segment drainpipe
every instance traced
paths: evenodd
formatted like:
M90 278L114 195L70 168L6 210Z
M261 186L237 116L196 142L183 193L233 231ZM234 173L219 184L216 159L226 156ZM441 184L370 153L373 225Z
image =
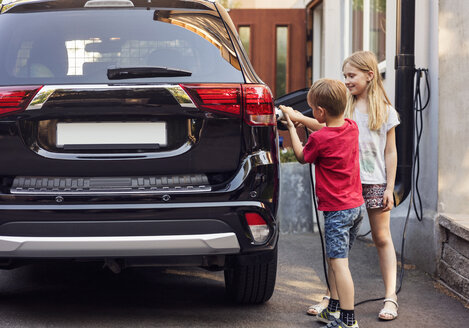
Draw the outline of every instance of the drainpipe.
M411 190L412 166L413 161L412 157L414 145L414 113L413 109L414 103L414 83L415 61L415 0L396 0L397 8L397 30L396 37L397 41L395 63L396 74L395 87L395 105L400 117L400 124L396 129L396 142L398 157L397 170L394 193L395 203L396 206L403 202Z

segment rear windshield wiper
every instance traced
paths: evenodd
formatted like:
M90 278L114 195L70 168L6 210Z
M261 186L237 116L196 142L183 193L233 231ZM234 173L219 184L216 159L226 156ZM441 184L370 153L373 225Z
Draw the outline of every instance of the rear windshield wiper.
M187 76L191 76L192 72L184 70L170 68L164 67L150 66L152 67L139 67L117 68L109 68L107 71L107 75L108 79L112 80L125 79L140 78L157 77L170 77Z

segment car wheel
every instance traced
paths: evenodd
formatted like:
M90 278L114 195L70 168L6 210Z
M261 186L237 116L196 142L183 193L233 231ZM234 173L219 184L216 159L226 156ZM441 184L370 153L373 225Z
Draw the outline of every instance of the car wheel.
M267 261L258 261L261 263L247 264L242 264L238 262L234 263L230 268L224 271L225 277L225 285L227 294L230 299L237 303L244 304L258 304L263 303L269 300L273 293L276 281L277 265L277 246L270 254L269 252Z

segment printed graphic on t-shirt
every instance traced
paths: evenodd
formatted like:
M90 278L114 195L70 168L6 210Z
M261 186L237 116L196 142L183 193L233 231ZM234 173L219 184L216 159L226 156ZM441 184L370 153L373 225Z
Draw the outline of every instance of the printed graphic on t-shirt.
M375 131L370 130L368 126L369 114L362 113L357 110L354 111L354 118L360 130L359 139L360 163L361 167L361 182L364 184L382 184L386 183L386 172L384 151L386 147L387 138L387 134L390 129L398 125L399 121L397 113L395 109L389 106L389 114L386 123L382 125L380 129Z
M360 167L363 173L373 174L375 170L376 166L376 162L377 152L375 148L374 150L373 144L368 144L363 147L360 151Z

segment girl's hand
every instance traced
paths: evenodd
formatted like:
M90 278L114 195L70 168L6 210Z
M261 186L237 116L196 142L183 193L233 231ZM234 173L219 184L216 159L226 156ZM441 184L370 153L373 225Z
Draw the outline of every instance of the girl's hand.
M383 212L389 211L394 207L394 203L393 192L394 191L386 189L384 192L383 197L383 203L384 207L382 209Z
M296 130L295 124L292 121L287 113L284 113L284 118L286 121L286 125L289 131L293 129Z
M293 124L294 124L296 128L304 128L304 125L302 123L298 122L293 122Z

